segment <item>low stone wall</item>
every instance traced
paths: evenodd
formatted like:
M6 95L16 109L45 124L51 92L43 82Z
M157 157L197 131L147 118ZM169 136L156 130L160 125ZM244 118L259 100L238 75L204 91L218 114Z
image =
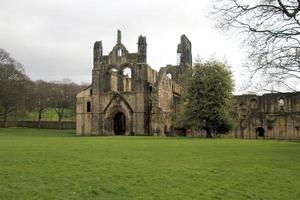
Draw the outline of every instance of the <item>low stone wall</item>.
M7 127L21 127L34 128L38 128L38 121L8 121L7 123ZM59 127L59 123L56 121L42 121L41 124L41 128L44 129L58 129ZM75 121L63 121L62 124L62 129L75 129L76 125ZM4 127L4 122L2 121L0 121L0 127Z

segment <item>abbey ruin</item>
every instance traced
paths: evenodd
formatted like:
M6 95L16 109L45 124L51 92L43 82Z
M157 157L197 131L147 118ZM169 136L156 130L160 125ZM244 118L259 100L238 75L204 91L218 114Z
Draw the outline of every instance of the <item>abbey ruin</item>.
M241 138L254 139L262 137L262 138L275 139L300 139L300 92L296 93L275 93L265 94L261 96L255 95L244 95L236 96L237 101L236 105L237 115L237 126L235 132L235 138Z
M138 44L137 53L129 53L125 46L122 44L120 31L118 30L117 43L108 55L103 55L102 41L97 41L94 45L94 63L92 79L92 85L77 95L77 104L76 131L78 135L163 135L173 131L172 124L172 114L180 111L179 98L182 92L182 88L181 84L182 76L186 69L192 65L191 43L185 35L181 35L181 40L176 52L180 54L180 61L179 65L169 65L160 69L158 73L147 64L147 46L146 37L142 36L138 37Z
M192 45L188 38L184 35L181 36L181 40L177 47L177 52L179 57L179 61L177 65L170 65L160 68L159 72L151 68L147 63L147 44L145 36L139 36L137 44L137 53L130 53L122 43L120 30L118 31L117 38L117 43L108 55L103 55L102 41L96 41L94 45L94 63L92 75L92 84L84 90L77 94L76 123L76 135L175 135L173 116L178 112L180 112L181 108L179 100L183 90L182 82L185 71L192 67ZM246 95L236 96L237 102L236 112L237 116L237 125L234 135L237 138L247 138L252 139L261 137L265 138L284 139L293 139L300 138L300 93L280 93L276 94L266 94L262 96L252 95Z

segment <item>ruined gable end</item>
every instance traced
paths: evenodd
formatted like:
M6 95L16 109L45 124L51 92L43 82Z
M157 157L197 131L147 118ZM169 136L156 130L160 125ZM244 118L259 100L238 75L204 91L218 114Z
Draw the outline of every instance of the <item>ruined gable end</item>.
M102 40L94 42L94 50L93 54L94 62L91 86L77 95L76 131L78 135L161 135L170 134L173 121L172 114L179 111L179 106L173 106L181 94L180 85L175 79L169 79L165 73L157 72L148 65L147 60L147 44L146 37L142 35L138 37L137 48L137 52L133 53L128 51L122 42L122 32L118 29L116 43L108 55L103 54ZM187 59L187 63L191 57L187 57L184 53L186 53L186 49L191 48L191 45L187 43L188 39L184 37L181 42L184 42L183 55L183 59ZM175 67L178 75L182 70L178 64Z

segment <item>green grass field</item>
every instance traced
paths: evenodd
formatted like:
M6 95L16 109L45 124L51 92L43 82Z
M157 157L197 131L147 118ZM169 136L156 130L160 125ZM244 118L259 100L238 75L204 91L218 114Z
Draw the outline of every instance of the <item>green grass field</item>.
M256 199L278 199L283 200L300 199L300 142L294 141L215 139L188 138L174 137L170 138L164 137L78 137L74 136L72 131L44 130L12 128L8 129L0 129L0 199L104 199L181 199L185 200L190 199Z
M58 121L58 116L54 108L48 108L44 113L43 111L42 117L42 121ZM35 121L39 120L38 119L38 113L37 111L33 111L29 113L26 116L22 117L22 120ZM74 120L74 115L70 109L66 109L64 113L63 121L69 121Z

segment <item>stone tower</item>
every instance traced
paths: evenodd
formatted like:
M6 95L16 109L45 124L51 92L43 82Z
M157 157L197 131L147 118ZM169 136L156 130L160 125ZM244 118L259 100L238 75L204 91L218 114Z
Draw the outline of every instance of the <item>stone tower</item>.
M177 47L177 53L179 54L180 58L179 65L184 66L188 66L186 65L192 66L192 47L191 43L187 37L185 36L187 35L182 35L181 38L181 42Z
M139 36L138 41L138 62L143 63L147 63L147 48L146 37L142 36Z

